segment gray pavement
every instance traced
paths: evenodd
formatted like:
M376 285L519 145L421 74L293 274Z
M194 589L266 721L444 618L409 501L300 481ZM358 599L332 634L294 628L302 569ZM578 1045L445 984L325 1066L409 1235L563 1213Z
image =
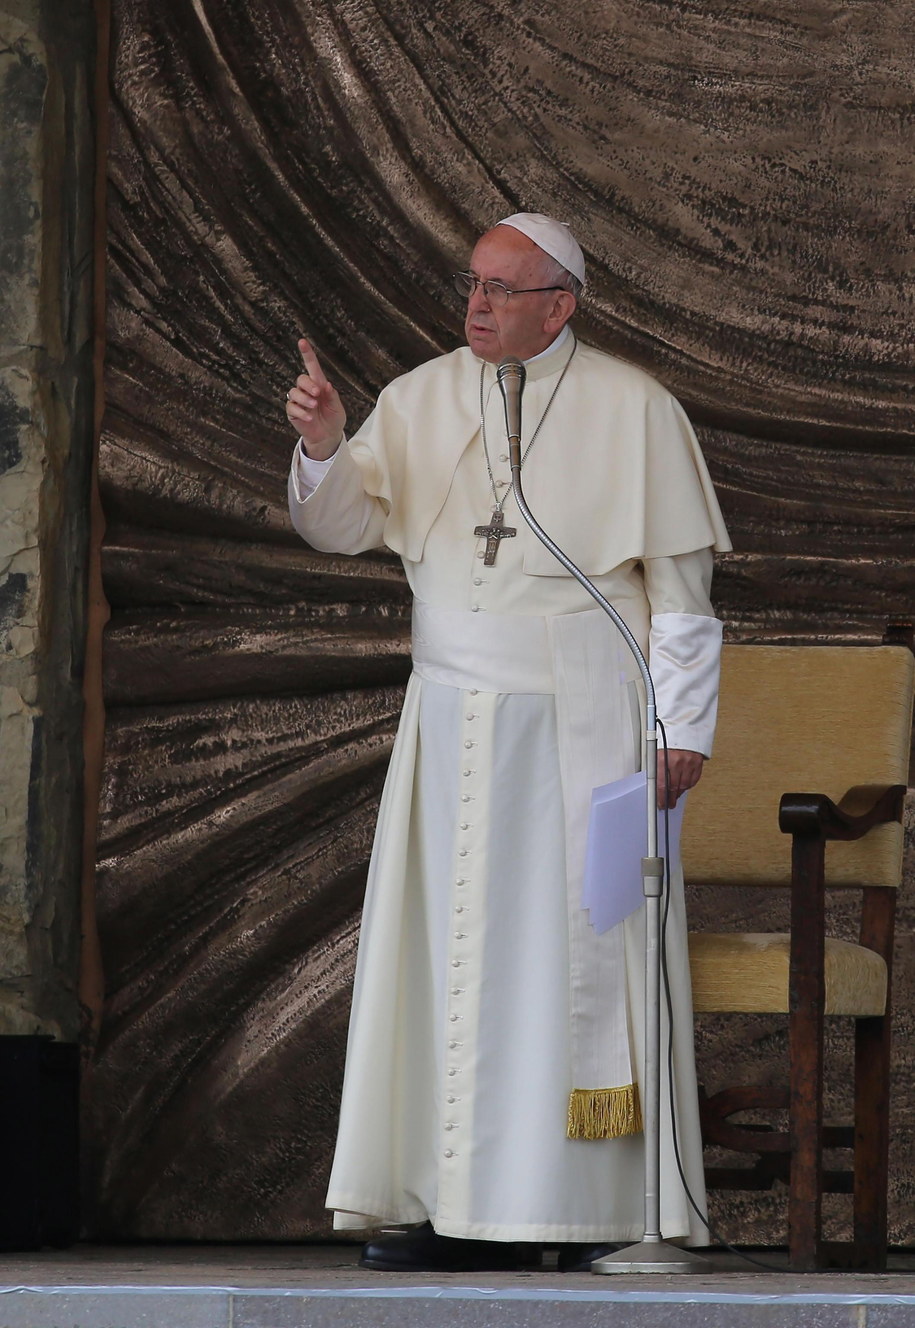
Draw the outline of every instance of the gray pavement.
M300 1328L522 1328L592 1328L612 1322L613 1328L893 1328L915 1324L915 1254L896 1255L886 1274L831 1273L802 1275L787 1273L783 1254L759 1254L773 1271L742 1267L733 1256L712 1255L708 1269L694 1275L561 1275L548 1269L511 1274L399 1275L367 1272L356 1267L359 1245L314 1244L257 1246L82 1246L66 1251L0 1255L0 1328Z

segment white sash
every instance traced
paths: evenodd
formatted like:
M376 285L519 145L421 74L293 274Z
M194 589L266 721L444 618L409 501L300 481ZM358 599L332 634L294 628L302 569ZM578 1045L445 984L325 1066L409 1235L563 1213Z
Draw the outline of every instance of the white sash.
M600 609L549 618L435 609L415 600L413 616L413 658L415 671L423 678L457 688L499 693L535 693L555 696L560 770L564 806L570 962L571 1051L573 1082L569 1113L569 1137L606 1138L640 1131L641 1121L631 1050L623 924L597 937L581 905L587 830L592 788L636 771L641 761L637 694L632 680L635 670L616 629Z

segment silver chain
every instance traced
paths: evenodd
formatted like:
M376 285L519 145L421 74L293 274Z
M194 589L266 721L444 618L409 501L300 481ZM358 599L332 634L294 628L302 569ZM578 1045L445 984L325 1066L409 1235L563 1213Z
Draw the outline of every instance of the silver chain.
M480 386L480 407L481 429L485 461L494 503L494 511L502 512L504 503L512 490L507 488L503 497L499 499L489 456L485 420L484 383L486 363L481 365ZM578 344L573 331L572 336L573 344L572 349L538 424L521 458L522 466L541 430L574 356Z

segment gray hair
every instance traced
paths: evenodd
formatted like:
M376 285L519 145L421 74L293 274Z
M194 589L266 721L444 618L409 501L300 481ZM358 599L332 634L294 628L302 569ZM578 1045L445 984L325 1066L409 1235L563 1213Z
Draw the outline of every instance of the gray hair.
M584 283L555 259L548 255L544 255L543 263L544 279L545 284L559 286L568 291L578 300L580 299L584 288Z

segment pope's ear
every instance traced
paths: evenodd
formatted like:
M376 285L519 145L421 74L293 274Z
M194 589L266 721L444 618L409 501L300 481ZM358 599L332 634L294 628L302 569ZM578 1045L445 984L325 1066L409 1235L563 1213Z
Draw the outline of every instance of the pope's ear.
M563 325L574 313L577 307L576 297L570 291L562 290L556 293L555 300L549 318L555 324Z

